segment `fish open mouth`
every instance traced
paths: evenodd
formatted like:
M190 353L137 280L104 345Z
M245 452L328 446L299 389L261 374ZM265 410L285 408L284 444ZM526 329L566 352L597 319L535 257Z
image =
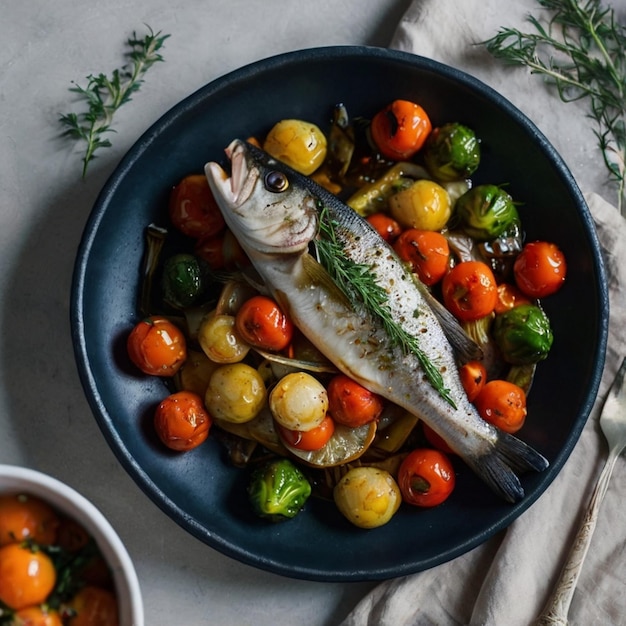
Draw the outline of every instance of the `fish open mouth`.
M252 194L258 173L248 167L245 144L240 139L234 139L225 150L226 155L229 159L231 164L231 176L218 164L214 162L208 163L205 167L205 174L220 191L223 196L233 208L241 207Z

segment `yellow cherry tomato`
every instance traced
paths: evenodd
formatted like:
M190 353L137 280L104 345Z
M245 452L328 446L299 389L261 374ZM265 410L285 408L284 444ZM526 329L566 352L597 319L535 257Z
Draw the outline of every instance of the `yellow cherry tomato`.
M438 231L445 227L451 215L451 202L448 192L440 185L431 180L420 179L407 188L391 196L388 201L391 215L403 228L412 228L431 231Z
M295 119L286 119L277 123L268 134L262 148L272 156L288 165L297 171L305 175L309 175L319 168L325 159L327 152L327 141L323 132L313 123Z

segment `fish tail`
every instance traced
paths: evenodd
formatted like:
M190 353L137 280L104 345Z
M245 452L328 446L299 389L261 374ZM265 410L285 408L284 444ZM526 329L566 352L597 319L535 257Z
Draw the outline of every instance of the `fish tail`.
M508 433L500 432L496 443L486 455L482 456L472 464L475 471L495 492L508 502L514 503L524 498L524 490L517 475L530 471L543 471L550 465L545 457L519 439Z

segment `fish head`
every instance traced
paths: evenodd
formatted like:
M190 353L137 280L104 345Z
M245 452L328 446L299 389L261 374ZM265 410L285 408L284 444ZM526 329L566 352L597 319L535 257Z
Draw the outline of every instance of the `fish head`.
M289 174L279 167L272 167L276 162L270 157L241 140L236 139L227 148L225 152L231 163L231 176L218 164L212 161L206 164L205 173L211 189L227 225L249 255L257 254L270 255L303 253L317 234L318 226L318 214L315 197L303 187L291 180Z

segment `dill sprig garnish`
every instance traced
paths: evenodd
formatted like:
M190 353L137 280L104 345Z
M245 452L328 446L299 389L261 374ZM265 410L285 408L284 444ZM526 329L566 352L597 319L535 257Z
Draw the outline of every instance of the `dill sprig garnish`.
M589 116L598 125L594 130L610 179L617 184L617 205L620 212L626 209L624 205L626 172L626 29L615 21L614 10L602 6L600 0L537 0L542 7L553 12L545 26L533 15L527 18L537 32L525 33L513 28L503 28L492 38L483 43L491 54L511 64L528 67L532 73L542 75L547 81L555 86L562 101L569 102L585 98L589 100Z
M343 247L337 236L337 222L330 218L325 207L321 212L319 226L320 236L315 242L320 262L338 287L350 300L361 302L366 311L380 322L392 345L400 347L405 354L413 354L418 360L428 381L433 387L452 407L457 408L445 385L440 372L421 349L417 339L396 322L387 304L388 296L384 288L377 283L369 265L354 262L344 254Z
M111 126L114 115L120 107L131 100L131 95L139 90L146 72L153 64L164 60L159 52L169 35L161 35L160 31L155 34L149 26L149 34L140 40L135 32L127 41L127 46L131 49L124 55L129 59L129 63L113 71L110 77L102 73L87 76L87 85L83 87L72 81L73 86L68 89L77 94L87 103L87 111L80 113L69 113L61 116L59 122L68 129L62 134L86 143L83 161L82 177L85 177L89 163L94 159L96 150L113 145L104 135L114 131Z

